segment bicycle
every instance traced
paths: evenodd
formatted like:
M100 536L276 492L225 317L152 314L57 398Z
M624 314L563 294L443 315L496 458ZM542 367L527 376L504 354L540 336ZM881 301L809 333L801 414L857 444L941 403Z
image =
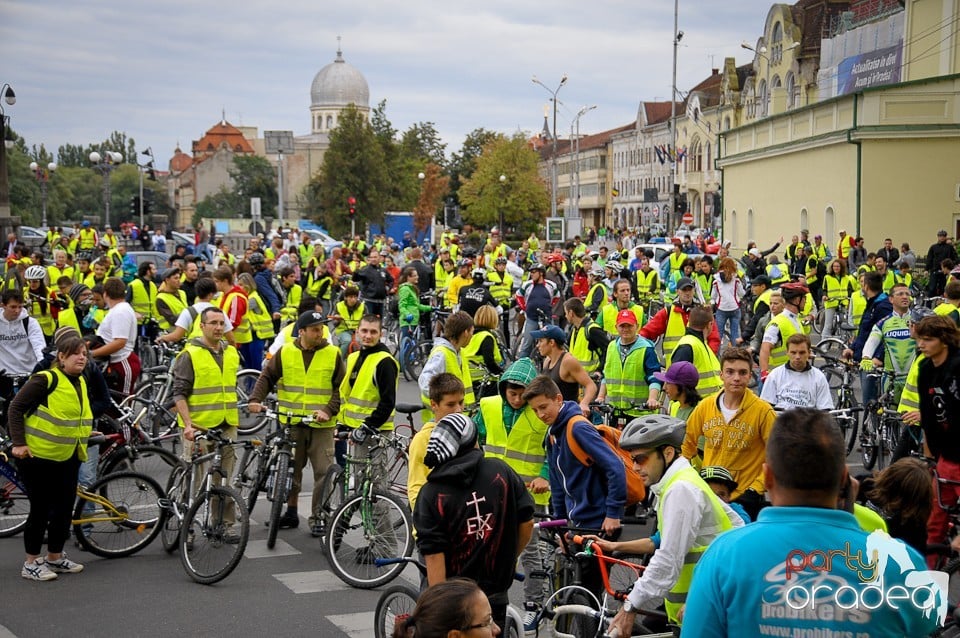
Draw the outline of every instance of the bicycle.
M222 467L222 449L237 444L227 439L218 430L203 430L196 433L195 443L204 440L214 442L215 449L204 454L199 445L195 445L191 459L177 467L171 474L164 497L160 502L163 512L161 519L161 542L168 553L178 548L182 566L192 579L203 584L213 584L227 577L241 561L249 535L249 514L245 504L236 491L224 485L214 485L214 477L228 478ZM201 480L196 478L202 465L210 461L210 466ZM235 521L231 523L228 519L231 505L234 510Z
M858 378L859 366L851 360L847 360L826 355L825 359L827 363L819 368L826 378L832 393L834 393L836 410L832 412L839 427L844 437L846 453L850 454L856 441L859 427L859 416L863 409L857 398L854 387L854 383Z
M410 556L413 550L412 516L405 502L393 494L379 489L380 477L373 474L381 465L374 460L380 454L389 454L391 448L402 450L395 437L386 437L383 433L367 429L364 436L371 439L369 454L364 459L348 454L346 469L325 486L321 501L328 496L332 499L343 494L343 501L329 518L321 538L333 572L346 583L357 588L369 589L388 583L399 575L403 565L394 565L383 570L375 565L374 559L392 556ZM338 438L350 437L355 449L352 432L338 432Z
M900 414L897 410L897 404L894 400L894 384L889 373L882 370L867 373L868 377L876 380L882 388L886 385L878 399L867 404L864 408L865 415L863 421L860 439L862 451L863 465L866 470L876 469L884 469L896 449L900 439L902 423ZM889 378L891 382L885 383Z
M432 340L424 340L424 331L418 323L416 326L411 326L411 334L402 338L399 349L399 363L405 379L413 382L417 381L424 365L428 359L432 348Z
M160 485L150 477L133 472L118 472L101 478L88 487L77 485L77 499L71 522L78 544L86 550L98 556L112 558L128 556L148 546L160 532L159 520L161 515L159 501L164 496ZM0 537L8 537L18 534L26 525L30 507L26 489L13 462L8 455L13 443L4 437L0 443Z

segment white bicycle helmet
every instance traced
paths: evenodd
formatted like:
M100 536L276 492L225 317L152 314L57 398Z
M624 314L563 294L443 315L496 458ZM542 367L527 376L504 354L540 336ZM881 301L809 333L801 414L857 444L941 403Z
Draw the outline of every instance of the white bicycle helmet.
M46 271L44 267L39 265L34 265L27 268L24 275L27 280L43 280L46 275Z
M589 275L596 277L600 277L600 278L604 277L605 273L604 272L604 268L600 266L594 266L590 271Z
M685 436L686 423L683 419L661 414L652 414L638 417L629 422L623 429L619 442L621 449L630 450L640 448L658 448L664 446L670 446L679 448L682 444Z

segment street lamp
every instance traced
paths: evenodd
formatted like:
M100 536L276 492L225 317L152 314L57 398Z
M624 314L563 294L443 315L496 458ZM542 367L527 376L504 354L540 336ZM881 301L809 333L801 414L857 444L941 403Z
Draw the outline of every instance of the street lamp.
M580 197L580 176L579 153L579 142L580 136L579 125L581 116L598 107L595 105L581 107L571 124L571 138L574 137L574 145L575 186L573 194L574 210L572 217L577 218L581 218L579 203ZM576 135L574 136L574 123L576 127Z
M7 214L9 214L9 187L7 171L7 130L9 123L9 116L6 116L3 107L3 102L11 106L15 104L16 100L16 95L10 84L3 84L0 88L0 96L2 96L2 101L0 101L0 137L3 141L3 147L0 151L0 210L6 209ZM10 148L13 145L11 141Z
M567 81L568 77L565 73L561 79L559 84L555 90L552 90L535 76L532 77L532 82L541 86L552 96L553 108L552 139L551 182L551 217L557 217L557 136L556 132L557 110L557 94Z
M30 170L34 173L34 176L40 185L42 206L42 220L41 227L47 229L47 184L51 175L57 170L57 164L53 162L48 163L46 168L42 167L36 162L32 162L29 166Z
M504 174L499 175L500 189L500 197L498 201L498 229L500 233L501 240L505 241L506 237L504 226L504 212L503 207L504 191L507 178Z
M111 195L110 182L110 174L117 166L123 162L123 156L120 152L106 151L102 157L98 151L94 151L89 154L88 158L92 165L93 170L102 174L103 178L103 191L104 213L103 228L110 224L110 199Z
M678 29L679 5L679 0L674 1L674 17L672 49L672 76L670 129L673 158L668 152L668 157L671 161L670 166L669 184L670 192L669 198L670 204L670 213L664 215L664 221L675 228L680 223L670 224L670 215L676 216L678 190L676 184L677 163L679 159L677 151L677 115L676 111L677 101L677 76L678 46L683 37L684 33Z
M770 70L772 63L771 59L768 55L768 50L766 46L762 44L759 48L755 48L745 41L743 41L740 46L744 49L751 51L766 60L765 88L763 98L763 116L768 116L770 113L771 92L770 81ZM785 52L801 46L799 42L794 42L784 48Z
M150 158L149 162L143 166L138 165L139 173L139 208L140 230L142 231L144 224L144 169L146 169L151 176L151 180L155 180L155 172L153 167L154 158L151 146L140 154Z

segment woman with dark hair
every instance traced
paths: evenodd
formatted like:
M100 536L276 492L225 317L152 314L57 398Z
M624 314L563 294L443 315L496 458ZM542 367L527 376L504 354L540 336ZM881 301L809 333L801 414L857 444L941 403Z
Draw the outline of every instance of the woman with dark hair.
M494 621L490 604L485 594L474 581L464 578L454 578L431 586L422 593L414 611L406 620L395 627L393 638L462 638L477 636L496 636L501 633L500 628Z
M419 278L419 273L415 267L407 266L399 273L397 293L398 311L398 320L400 328L400 343L403 343L403 339L410 336L414 327L420 323L420 313L431 312L431 306L420 303Z
M824 316L822 338L833 336L833 328L834 318L837 313L842 313L842 316L846 316L846 308L854 291L860 289L856 279L848 275L846 266L843 260L834 259L831 263L821 285L822 297L822 305Z
M11 402L8 413L8 426L13 445L12 452L25 485L31 506L24 530L25 561L21 571L22 577L30 580L43 581L55 579L58 573L79 573L84 567L67 558L62 549L67 538L76 491L80 464L88 458L87 441L92 430L93 416L86 383L82 374L87 362L87 348L80 336L70 335L57 341L57 361L50 369L34 374ZM47 537L47 553L45 559L40 556L45 533Z
M922 554L926 554L927 538L927 523L935 496L933 491L930 471L924 461L910 456L897 461L882 471L861 479L859 490L865 505L878 512L887 524L889 534L911 546Z

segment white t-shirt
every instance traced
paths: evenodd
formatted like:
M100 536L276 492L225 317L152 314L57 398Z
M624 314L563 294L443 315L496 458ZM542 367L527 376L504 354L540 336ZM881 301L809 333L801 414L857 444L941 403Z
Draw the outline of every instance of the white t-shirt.
M834 404L828 381L823 373L818 369L813 367L801 372L793 371L789 363L772 369L763 384L761 398L777 408L784 409L790 409L800 407L807 407L825 410L834 410Z
M727 408L723 400L723 395L721 394L717 399L719 407L726 423L730 423L740 409L740 405L734 408Z
M137 321L135 313L129 303L123 301L109 309L103 321L97 330L97 334L107 345L116 339L126 339L125 345L119 350L110 355L110 363L125 361L133 351L137 335Z
M214 307L214 304L204 301L197 301L191 306L182 311L175 322L175 327L180 327L184 329L189 337L192 330L195 318L199 316L206 309L210 307ZM225 316L225 323L224 334L232 331L234 327L230 320ZM191 308L195 309L197 315L191 315Z

